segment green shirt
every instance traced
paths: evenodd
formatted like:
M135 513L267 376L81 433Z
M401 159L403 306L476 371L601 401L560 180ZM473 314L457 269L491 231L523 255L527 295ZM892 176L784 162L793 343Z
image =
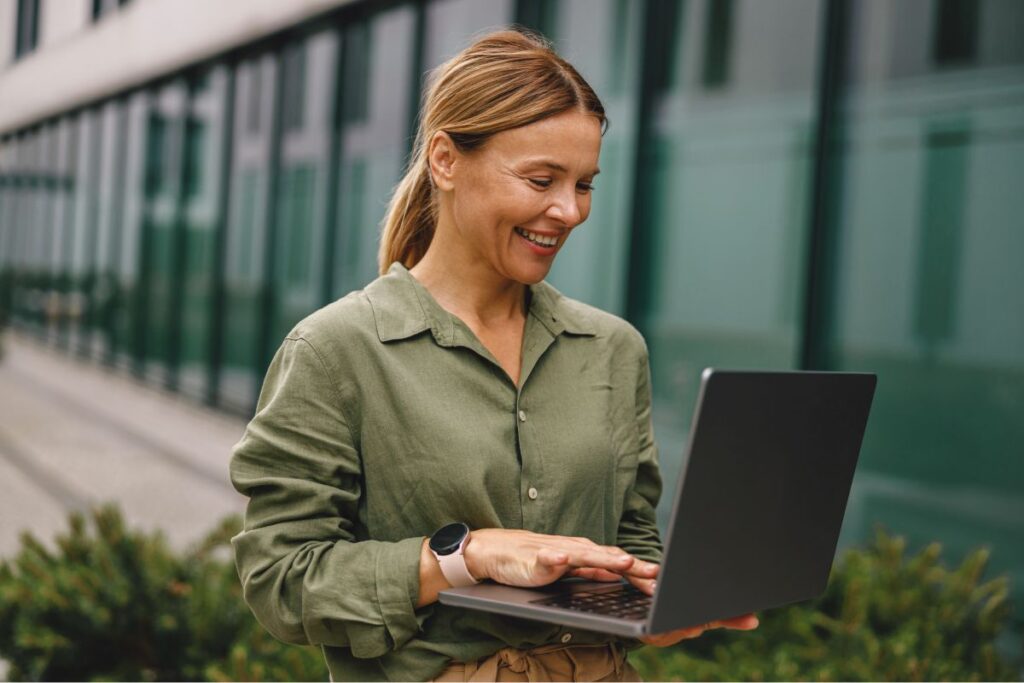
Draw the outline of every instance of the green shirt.
M651 422L648 356L642 336L626 321L565 297L545 282L532 286L522 348L521 382L518 388L466 324L443 309L404 267L395 263L385 276L308 316L288 334L269 367L255 415L233 453L230 476L236 489L249 498L243 531L232 540L245 597L259 621L281 641L322 645L333 680L420 680L434 677L452 661L472 661L507 646L525 648L561 641L568 632L573 643L603 642L614 637L494 614L433 604L417 610L421 541L447 522L463 521L473 528L515 528L550 534L585 536L600 544L617 545L646 560L662 561L655 512L661 486Z

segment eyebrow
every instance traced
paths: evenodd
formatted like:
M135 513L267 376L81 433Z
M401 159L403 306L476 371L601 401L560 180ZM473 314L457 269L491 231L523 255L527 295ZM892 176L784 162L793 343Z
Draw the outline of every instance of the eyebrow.
M541 165L563 173L568 173L568 169L554 161L543 159L530 159L525 162L528 165ZM591 177L598 175L600 172L600 168L595 168L590 174Z

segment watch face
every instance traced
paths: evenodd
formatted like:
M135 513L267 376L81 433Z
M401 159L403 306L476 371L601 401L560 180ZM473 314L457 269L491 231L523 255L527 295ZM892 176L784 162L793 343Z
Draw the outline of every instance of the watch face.
M465 524L460 522L447 525L438 530L431 538L429 544L431 550L440 555L447 555L456 551L463 540L469 532L469 527Z

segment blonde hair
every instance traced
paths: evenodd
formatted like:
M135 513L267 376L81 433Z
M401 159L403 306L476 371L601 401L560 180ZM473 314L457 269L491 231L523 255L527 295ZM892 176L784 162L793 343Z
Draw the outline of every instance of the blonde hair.
M404 176L395 188L382 224L379 266L382 275L395 260L410 268L422 259L434 235L437 213L427 156L429 143L437 131L446 131L461 152L478 150L492 135L574 109L597 117L604 129L607 123L603 105L593 90L572 65L557 55L544 38L520 29L498 31L482 36L460 53L437 69L424 101L412 155Z

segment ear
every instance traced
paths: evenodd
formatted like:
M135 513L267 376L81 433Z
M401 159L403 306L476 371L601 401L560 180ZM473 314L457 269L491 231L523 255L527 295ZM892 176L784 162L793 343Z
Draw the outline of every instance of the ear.
M454 167L458 152L453 141L445 131L437 131L429 143L427 160L434 186L443 191L451 191L454 187Z

